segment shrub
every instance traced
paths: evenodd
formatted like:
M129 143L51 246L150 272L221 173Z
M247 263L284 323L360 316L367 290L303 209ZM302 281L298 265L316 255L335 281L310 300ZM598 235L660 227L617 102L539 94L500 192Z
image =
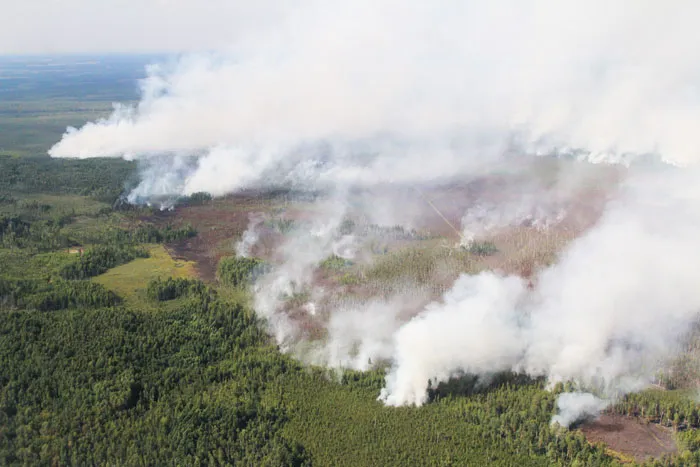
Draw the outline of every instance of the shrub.
M497 247L491 242L486 241L484 242L476 242L472 243L468 249L468 251L472 254L480 256L489 256L494 254L498 252Z
M173 226L169 225L164 228L160 229L150 224L145 224L140 226L130 234L131 241L138 243L167 243L191 238L197 235L197 231L189 224L181 228L174 228Z
M0 205L13 205L17 204L18 200L12 196L8 194L0 194Z
M201 205L212 200L212 196L207 192L197 192L187 196L179 197L176 203L181 205L190 206Z
M351 265L352 265L352 262L340 257L336 255L331 255L320 263L320 268L328 270L339 270Z

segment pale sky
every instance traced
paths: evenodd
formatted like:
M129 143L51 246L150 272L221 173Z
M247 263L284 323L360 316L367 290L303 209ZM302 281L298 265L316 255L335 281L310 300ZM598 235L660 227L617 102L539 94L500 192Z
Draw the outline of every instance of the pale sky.
M222 48L234 42L237 36L253 29L263 29L282 13L284 6L296 3L280 0L0 0L0 15L3 19L0 29L0 54L112 53L151 52L179 52Z

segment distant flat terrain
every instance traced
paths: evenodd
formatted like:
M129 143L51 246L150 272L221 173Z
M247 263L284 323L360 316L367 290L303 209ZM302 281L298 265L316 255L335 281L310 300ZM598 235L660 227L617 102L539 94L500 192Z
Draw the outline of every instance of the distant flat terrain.
M136 101L139 95L138 80L146 77L146 66L163 58L154 56L111 56L105 57L67 56L63 57L0 57L0 153L21 156L34 156L45 155L48 149L59 140L68 126L78 127L89 121L109 115L115 102L127 103Z

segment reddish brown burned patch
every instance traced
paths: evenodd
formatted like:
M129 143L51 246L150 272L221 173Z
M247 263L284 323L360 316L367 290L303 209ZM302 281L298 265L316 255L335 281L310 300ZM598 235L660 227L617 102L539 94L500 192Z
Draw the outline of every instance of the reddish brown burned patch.
M305 203L290 203L280 196L259 193L246 193L229 196L200 206L178 207L174 211L160 213L155 216L156 223L180 225L190 223L198 230L198 235L191 239L167 246L173 257L196 261L199 277L210 281L215 279L216 267L221 256L233 254L236 242L249 225L250 215L254 213L270 213L279 208L285 209L284 218L300 221L316 217L315 206ZM595 223L599 217L619 174L613 170L600 169L601 173L594 183L581 185L579 192L572 196L563 221L545 231L524 224L500 231L489 239L495 243L499 251L495 255L481 259L481 269L495 269L529 278L545 265L550 264L565 245ZM364 194L371 204L375 195L394 206L396 211L406 210L416 230L446 239L448 244L456 244L459 240L460 221L466 210L479 200L490 200L496 203L518 191L509 184L518 182L510 175L492 175L464 183L430 188L419 191L410 187L394 188L390 186L372 190ZM283 240L282 236L273 232L265 232L252 253L273 262L276 248ZM415 241L388 241L391 252L404 247L412 248Z
M608 198L615 186L614 179L583 187L576 195L569 198L565 219L545 230L526 225L517 225L498 231L485 239L493 242L499 251L494 255L463 259L467 254L453 248L460 240L461 217L478 200L499 200L509 190L507 177L491 176L467 183L432 188L423 190L382 188L378 199L399 211L406 209L411 225L420 235L416 237L381 237L380 244L388 246L389 258L402 250L427 250L428 255L437 255L429 279L397 277L396 284L391 277L384 281L367 280L363 274L358 281L344 281L343 276L361 273L367 264L360 261L358 267L336 271L317 270L309 286L313 296L294 298L279 309L296 324L300 340L323 339L331 311L352 302L358 304L406 295L408 283L412 286L411 298L416 291L416 299L402 304L400 319L407 320L421 311L427 303L439 299L452 285L461 272L474 273L485 270L496 270L506 274L516 274L528 279L531 288L539 271L553 262L564 247L598 220ZM181 206L172 211L162 212L148 219L162 226L191 224L199 231L196 237L166 246L173 258L194 261L199 277L206 281L215 282L217 265L221 257L234 254L236 243L249 226L252 216L264 215L266 221L257 228L259 239L252 251L253 255L273 264L279 263L285 237L272 224L281 218L297 222L318 219L322 207L308 202L291 202L284 197L255 193L230 196L197 206ZM307 306L310 300L314 302L316 313L311 313ZM382 255L370 256L369 261L382 261ZM364 193L372 205L374 193ZM400 264L405 269L410 265Z
M469 208L482 202L494 206L517 203L519 193L528 191L502 175L482 178L463 184L454 184L413 194L413 200L409 194L404 195L407 203L430 205L418 222L417 228L451 238L458 238L454 228L459 230L462 218ZM577 189L565 194L558 194L557 190L552 190L549 196L562 196L561 203L565 216L553 228L560 235L575 237L593 225L600 217L608 200L615 192L621 177L620 168L601 167L588 183L580 183ZM525 222L515 228L536 229Z
M607 414L603 414L597 420L587 423L580 427L580 431L584 434L589 442L596 443L600 442L608 446L611 450L633 458L639 462L647 459L660 457L666 454L672 454L678 450L671 430L656 424L646 423L639 419L630 417Z
M168 252L176 259L183 259L195 262L199 277L207 281L213 281L216 277L216 267L221 256L233 254L235 242L248 227L250 214L258 212L265 212L274 208L272 200L258 199L248 195L242 195L213 201L204 205L178 207L172 211L165 211L157 214L152 220L161 225L171 224L177 226L192 224L199 233L193 238L167 245Z

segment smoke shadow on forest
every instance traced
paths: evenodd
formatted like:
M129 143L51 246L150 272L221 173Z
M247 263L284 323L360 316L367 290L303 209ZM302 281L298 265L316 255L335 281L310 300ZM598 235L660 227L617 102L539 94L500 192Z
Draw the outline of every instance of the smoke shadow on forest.
M445 382L441 382L436 387L430 379L428 383L428 402L434 402L447 397L461 397L490 392L504 386L520 386L532 385L543 386L547 380L543 377L533 377L525 374L508 371L482 375L468 373L464 373L454 376Z

